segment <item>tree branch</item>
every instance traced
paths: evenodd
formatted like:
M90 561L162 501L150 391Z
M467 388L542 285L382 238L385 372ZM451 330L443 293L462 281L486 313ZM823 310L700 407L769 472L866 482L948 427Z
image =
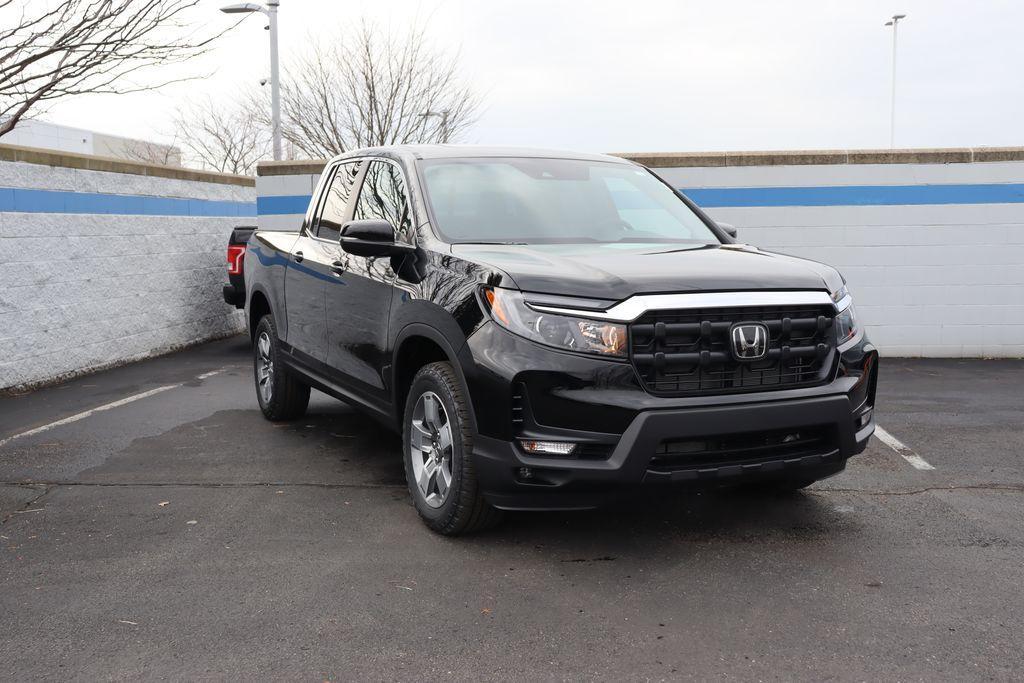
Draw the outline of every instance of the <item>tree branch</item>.
M130 82L130 76L192 59L209 51L214 42L228 30L210 32L192 25L188 18L202 0L66 0L62 2L33 0L0 0L0 73L0 135L10 130L42 102L87 93L122 93L153 89L185 79L179 77L145 85Z

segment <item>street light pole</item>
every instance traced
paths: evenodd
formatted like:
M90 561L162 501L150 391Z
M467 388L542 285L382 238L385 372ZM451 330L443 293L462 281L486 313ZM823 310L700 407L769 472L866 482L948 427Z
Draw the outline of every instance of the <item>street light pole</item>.
M441 119L440 130L440 143L448 143L448 121L450 110L446 109L441 111L427 111L420 114L419 116L424 119L431 117L440 117Z
M272 121L272 134L273 156L275 161L281 160L282 156L280 101L280 86L278 48L278 12L279 0L267 0L268 11L270 40L271 79Z
M894 148L895 138L895 121L896 99L896 76L897 46L897 38L898 22L902 19L906 18L906 14L895 14L892 18L885 26L892 26L893 30L892 65L891 88L890 134L890 149Z
M222 7L220 11L230 14L261 12L267 16L270 39L272 130L273 156L275 161L280 160L282 156L280 102L280 89L278 43L278 14L279 0L267 0L267 6L249 2Z

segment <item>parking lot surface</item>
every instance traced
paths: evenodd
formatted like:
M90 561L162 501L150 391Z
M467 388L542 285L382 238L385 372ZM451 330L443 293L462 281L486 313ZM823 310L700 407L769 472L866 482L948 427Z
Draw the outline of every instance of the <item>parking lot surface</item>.
M905 449L874 440L844 473L797 495L778 497L731 493L669 495L589 513L511 514L503 525L482 535L454 539L438 538L421 525L405 490L397 437L340 403L315 393L308 417L290 424L266 423L255 405L247 340L238 336L0 402L0 679L217 679L230 678L462 680L612 679L1019 680L1024 674L1024 361L882 361L877 420ZM903 455L915 455L935 469L917 469Z

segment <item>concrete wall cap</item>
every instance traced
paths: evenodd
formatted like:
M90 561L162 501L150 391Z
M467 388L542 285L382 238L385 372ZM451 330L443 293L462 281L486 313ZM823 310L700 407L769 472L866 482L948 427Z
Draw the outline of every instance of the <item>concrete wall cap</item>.
M892 149L772 151L753 152L615 153L613 154L653 168L694 167L809 165L874 164L936 164L1005 161L1024 161L1024 147Z
M253 187L256 180L250 176L196 170L179 167L150 164L106 157L10 145L0 143L0 161L8 161L77 169L166 178L191 181Z
M257 176L262 177L272 176L318 174L322 171L327 162L326 158L316 160L269 161L259 162L257 166Z
M823 150L722 152L652 152L646 153L618 152L610 155L630 160L652 168L697 167L775 166L790 165L935 164L1024 161L1024 147L981 147L973 148ZM288 175L319 174L328 160L320 160L259 162L256 174L262 177Z

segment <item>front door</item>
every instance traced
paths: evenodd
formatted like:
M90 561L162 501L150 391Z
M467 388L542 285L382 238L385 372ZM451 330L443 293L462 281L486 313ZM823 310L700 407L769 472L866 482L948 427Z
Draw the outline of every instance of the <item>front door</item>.
M327 289L326 310L328 333L328 364L339 373L338 381L351 384L353 389L374 398L383 399L385 386L382 370L391 361L387 356L388 324L395 276L390 257L363 257L345 253L339 246L335 247L338 272L332 286ZM398 240L409 240L413 223L407 188L401 169L396 163L383 160L368 161L352 216L352 220L383 219L395 226Z

